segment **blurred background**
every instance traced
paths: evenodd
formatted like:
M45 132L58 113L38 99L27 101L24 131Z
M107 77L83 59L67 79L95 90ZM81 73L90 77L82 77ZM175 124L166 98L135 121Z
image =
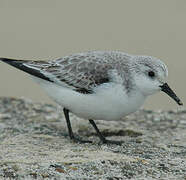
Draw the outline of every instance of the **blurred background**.
M0 56L19 59L38 60L45 60L54 59L77 52L82 52L90 50L118 50L132 54L151 55L162 59L167 65L169 69L169 74L168 83L181 99L186 103L186 95L185 74L186 61L185 57L186 51L186 0L181 0L177 1L173 0L158 0L154 1L144 0L137 1L127 0L107 1L109 0L80 0L76 1L72 0L34 0L30 1L22 0L0 0ZM5 64L0 62L0 96L5 96L26 97L38 102L42 102L53 103L38 85L34 83L28 75ZM150 109L176 109L178 107L173 100L163 93L159 93L150 98L146 101L145 108Z

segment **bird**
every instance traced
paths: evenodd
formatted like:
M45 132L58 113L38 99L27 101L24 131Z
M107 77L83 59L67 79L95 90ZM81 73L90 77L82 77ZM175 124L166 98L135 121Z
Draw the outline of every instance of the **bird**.
M183 105L182 101L177 96L169 86L166 81L168 74L168 68L161 60L153 56L139 55L134 55L118 51L89 51L87 52L77 53L53 60L45 61L21 60L6 58L0 58L0 60L31 75L34 81L40 85L54 101L63 107L63 112L65 117L70 139L75 142L80 143L88 143L92 141L82 140L82 139L74 135L71 125L69 114L70 112L81 118L88 120L95 130L101 142L105 143L122 144L118 141L111 141L104 137L96 125L95 121L99 120L112 121L117 121L130 114L138 110L149 96L158 92L163 91L176 101L178 105Z

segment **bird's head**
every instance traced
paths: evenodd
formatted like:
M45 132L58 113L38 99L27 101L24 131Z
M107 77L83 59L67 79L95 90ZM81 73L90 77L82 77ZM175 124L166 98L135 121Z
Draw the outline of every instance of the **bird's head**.
M141 91L141 93L145 96L151 95L157 92L162 91L169 95L172 98L180 105L183 105L181 101L171 89L166 82L166 79L168 75L168 70L166 65L160 60L154 57L148 56L133 56L131 60L132 67L131 67L135 72L134 79L136 86L137 89Z

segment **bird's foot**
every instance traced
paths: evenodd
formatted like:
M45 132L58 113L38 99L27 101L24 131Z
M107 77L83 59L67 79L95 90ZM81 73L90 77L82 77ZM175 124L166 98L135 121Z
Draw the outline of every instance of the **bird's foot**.
M73 142L81 144L86 143L92 143L92 141L88 140L82 140L81 138L77 137L71 137L71 139Z

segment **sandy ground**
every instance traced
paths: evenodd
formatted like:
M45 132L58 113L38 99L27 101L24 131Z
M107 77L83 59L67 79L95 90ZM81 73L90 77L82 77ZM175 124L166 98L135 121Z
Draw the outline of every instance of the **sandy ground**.
M123 141L122 145L110 145L100 144L94 130L88 121L80 119L73 115L70 115L73 128L76 135L93 141L93 143L79 144L73 142L69 140L64 117L60 108L52 105L34 103L30 100L10 98L0 98L0 179L94 179L105 179L109 180L128 179L175 179L177 180L186 179L186 110L158 112L143 110L131 115L119 122L115 122L97 121L96 123L105 136L109 139Z

